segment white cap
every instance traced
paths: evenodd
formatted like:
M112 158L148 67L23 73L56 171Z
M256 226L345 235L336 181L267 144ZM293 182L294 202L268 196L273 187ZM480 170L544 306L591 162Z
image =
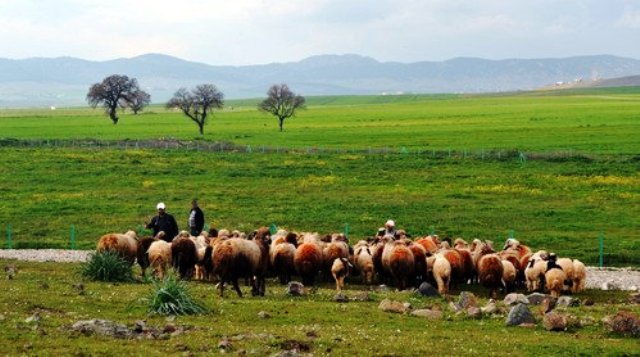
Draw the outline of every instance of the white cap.
M388 220L385 224L385 226L388 226L395 227L395 222L392 220Z
M158 209L163 209L163 211L166 207L164 203L163 202L159 202L156 207Z

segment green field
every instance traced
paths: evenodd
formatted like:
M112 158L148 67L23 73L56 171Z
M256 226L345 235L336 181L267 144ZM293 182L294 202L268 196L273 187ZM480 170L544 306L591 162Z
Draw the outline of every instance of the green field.
M389 217L416 236L434 231L442 236L504 240L512 229L516 237L535 248L545 248L595 264L598 260L598 235L605 234L605 265L638 265L640 258L639 224L640 203L640 90L629 89L475 96L449 95L429 96L331 97L309 98L309 108L285 124L285 132L278 133L276 120L256 111L254 100L231 102L206 125L204 139L197 136L197 126L178 114L155 107L136 117L125 113L116 126L98 109L0 110L0 138L47 139L152 140L170 138L208 143L224 141L255 147L254 152L212 152L178 149L129 149L82 147L25 147L7 146L0 148L0 220L3 230L10 224L13 247L69 247L70 225L77 227L79 248L92 248L100 234L140 227L159 201L165 201L181 226L185 225L191 197L198 197L212 226L246 230L273 223L293 230L342 231L348 223L352 241L370 235ZM256 149L264 146L272 148L298 148L298 152L263 153ZM367 148L394 148L386 154L368 153ZM525 153L526 162L516 154Z

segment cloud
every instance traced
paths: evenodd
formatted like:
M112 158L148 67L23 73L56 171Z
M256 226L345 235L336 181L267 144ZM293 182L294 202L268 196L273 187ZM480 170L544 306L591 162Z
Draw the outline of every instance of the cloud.
M623 28L636 29L640 29L640 10L626 10L622 15L616 23L616 25Z

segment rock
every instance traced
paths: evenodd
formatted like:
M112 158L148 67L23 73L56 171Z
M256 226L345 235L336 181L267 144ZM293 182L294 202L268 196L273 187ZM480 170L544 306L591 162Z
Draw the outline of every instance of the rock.
M4 321L6 318L7 317L3 314L0 314L0 321Z
M380 292L388 292L390 291L389 287L384 284L382 284L378 286L376 290Z
M612 280L611 280L604 282L601 287L602 290L620 290L620 287L618 283Z
M402 314L407 312L410 310L403 303L396 301L392 301L388 299L383 299L385 300L382 300L378 307L380 309L386 312L400 313Z
M427 309L418 309L411 312L411 315L418 317L421 317L433 320L437 320L442 319L443 314L442 311Z
M333 301L340 303L345 303L349 301L348 297L344 294L342 293L338 293L333 297Z
M550 312L544 315L543 324L546 330L551 331L566 331L568 323L566 315L555 312Z
M25 319L25 323L33 323L37 324L40 322L41 318L39 312L35 312L33 315Z
M134 324L133 329L132 327L133 332L137 333L141 333L145 331L147 329L146 326L146 322L142 320L137 320Z
M449 305L448 305L454 312L458 312L462 310L462 307L461 307L457 304L453 302L449 302Z
M609 330L615 333L626 336L640 337L640 319L636 314L629 312L623 311L618 313L614 316L609 316L604 319L605 326L609 327Z
M301 296L305 294L304 285L301 283L296 281L292 281L288 283L288 284L286 293L291 296Z
M8 279L10 280L14 279L15 276L17 271L15 265L11 264L7 265L5 265L4 270L6 274Z
M365 291L363 292L357 293L356 295L352 297L352 300L355 301L359 301L363 302L370 301L371 299L369 294L370 293Z
M523 324L519 324L518 327L529 328L535 328L536 326L536 324L534 323L521 323Z
M583 305L586 306L593 306L595 304L594 300L590 298L586 298L583 302Z
M480 308L476 307L469 307L466 311L467 315L472 318L478 318L482 317L482 313Z
M86 335L93 335L91 334L120 338L130 338L132 335L132 331L128 329L125 325L106 320L96 319L88 320L79 321L73 324L72 329Z
M457 305L466 310L470 307L478 307L478 303L477 298L473 293L465 291L464 291L459 294L461 295L460 296Z
M413 307L412 306L409 302L405 302L404 304L403 302L403 306L408 310L409 310Z
M420 295L422 296L431 297L439 297L440 295L437 289L427 282L423 282L418 288L416 292Z
M541 303L543 313L547 313L553 310L556 306L557 300L555 297L549 296L543 300L542 305Z
M221 340L220 340L217 346L220 351L223 352L228 352L232 350L233 348L233 346L230 340L226 338L225 338Z
M482 313L488 315L495 314L500 312L497 306L496 305L495 301L490 301L488 304L480 309Z
M258 317L261 319L267 319L271 318L270 314L265 311L261 311L258 313Z
M529 302L529 304L534 305L541 305L545 298L554 298L550 295L544 294L536 292L531 294L530 294L526 297Z
M632 293L629 298L629 302L633 304L640 304L640 293Z
M178 331L176 326L174 324L170 323L169 323L167 324L166 324L162 331L162 333L168 334L172 334L177 332Z
M515 326L520 325L524 323L531 323L535 324L535 320L533 316L529 310L526 304L519 303L510 310L505 322L507 326Z
M80 295L84 295L84 284L80 283L76 283L78 284L74 284L73 287L77 292Z
M529 301L525 295L517 293L511 293L507 295L506 295L504 299L504 304L508 306L512 306L521 303L525 304L529 304Z
M557 300L556 304L557 306L572 307L576 307L580 305L580 301L579 299L568 296L560 296Z

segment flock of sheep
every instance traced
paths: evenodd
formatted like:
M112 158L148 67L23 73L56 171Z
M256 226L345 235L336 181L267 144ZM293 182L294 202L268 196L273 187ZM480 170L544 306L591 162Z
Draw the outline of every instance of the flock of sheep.
M501 251L495 251L490 241L473 240L471 245L459 238L453 242L431 235L412 240L401 230L394 236L380 236L362 240L351 246L344 234L320 235L316 233L297 233L281 230L272 235L268 228L263 227L247 235L238 231L212 230L211 235L205 232L195 237L184 231L170 241L165 241L161 231L156 237L138 238L133 230L123 234L112 233L101 237L97 245L97 251L115 251L132 265L137 260L144 276L147 268L152 267L155 278L163 278L169 268L173 267L182 279L218 280L221 297L226 283L231 283L238 295L242 296L237 280L246 279L251 283L253 295L265 295L265 278L276 275L282 285L288 283L294 275L299 276L305 285L313 285L318 276L333 277L338 291L344 289L345 277L358 274L364 284L382 283L393 284L400 290L418 286L425 281L436 285L441 296L447 294L451 286L478 282L489 289L491 297L495 297L499 289L509 293L519 287L532 291L547 291L555 297L566 291L577 293L585 288L586 272L584 264L577 259L559 258L542 250L535 252L515 239L508 239Z

